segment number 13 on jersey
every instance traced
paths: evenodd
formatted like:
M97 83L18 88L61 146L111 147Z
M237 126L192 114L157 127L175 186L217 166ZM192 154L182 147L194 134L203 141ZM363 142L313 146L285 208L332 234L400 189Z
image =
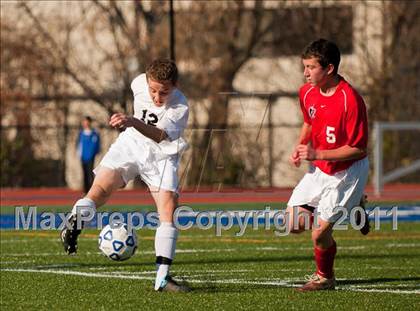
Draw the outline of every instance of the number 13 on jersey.
M141 120L149 125L156 126L157 122L158 122L158 118L156 114L152 113L149 113L147 116L147 110L145 109L141 111L143 112L143 114Z

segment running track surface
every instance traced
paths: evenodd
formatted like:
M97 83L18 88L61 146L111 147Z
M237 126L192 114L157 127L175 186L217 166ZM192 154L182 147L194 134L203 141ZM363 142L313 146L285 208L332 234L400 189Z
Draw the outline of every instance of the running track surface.
M293 188L269 188L271 189L251 190L223 190L222 192L212 191L181 191L179 204L191 204L195 203L199 204L218 203L240 203L245 202L262 203L287 202L292 192ZM80 191L63 188L22 188L18 189L6 188L1 188L1 206L28 206L32 205L37 206L71 205L79 198L84 195ZM369 185L365 192L368 196L369 201L389 202L412 201L420 202L420 184L391 184L385 186L382 196L378 197L374 195L373 188ZM147 190L141 189L133 190L120 190L113 194L107 205L132 205L153 204L153 200Z

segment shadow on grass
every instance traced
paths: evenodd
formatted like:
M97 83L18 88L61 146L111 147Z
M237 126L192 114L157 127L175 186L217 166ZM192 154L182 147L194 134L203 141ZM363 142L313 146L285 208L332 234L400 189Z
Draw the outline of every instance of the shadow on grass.
M273 262L285 262L308 261L313 261L313 255L284 256L279 254L280 255L275 255L260 257L241 257L231 258L227 257L219 258L205 258L194 260L176 260L177 264L191 265L200 264L211 264L234 263L250 263ZM387 260L391 258L406 258L404 259L412 258L418 259L418 254L400 254L356 254L340 255L336 257L340 260L353 259L367 260L378 259L382 259Z
M375 284L379 283L384 284L382 283L399 282L409 282L420 281L420 277L412 277L392 278L388 278L384 277L386 278L373 278L361 280L340 280L338 281L339 285L356 285L371 284ZM417 290L419 287L420 289L420 285L417 285ZM413 287L416 287L414 284L413 283ZM395 284L396 287L399 284Z
M192 289L192 293L202 294L205 293L236 293L241 294L239 293L244 293L244 289L254 289L273 288L278 288L277 286L269 285L254 285L250 286L248 285L238 284L234 285L230 284L230 286L217 286L213 284L209 285L208 285L197 287L196 285L191 287Z
M370 287L368 285L380 284L384 286L379 289L402 290L420 290L420 285L416 284L411 284L402 286L401 284L391 284L394 282L418 282L420 279L420 277L406 277L404 278L375 278L363 280L346 280L338 281L338 286L355 285L361 286L366 285L368 290ZM193 293L243 293L244 290L259 290L264 289L283 288L296 289L292 284L289 286L281 286L266 284L268 285L252 284L228 284L231 286L222 286L211 283L211 279L208 285L195 287L193 285ZM302 284L302 285L306 282L302 280L302 282L295 282L295 284ZM377 287L371 287L377 289Z

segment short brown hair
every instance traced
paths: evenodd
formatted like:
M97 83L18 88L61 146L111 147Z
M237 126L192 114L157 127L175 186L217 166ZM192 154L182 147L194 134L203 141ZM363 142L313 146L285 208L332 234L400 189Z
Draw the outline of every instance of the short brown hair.
M167 81L171 81L174 86L177 82L178 78L178 70L176 64L172 60L166 59L156 59L147 67L146 71L146 75L148 79L150 78L159 82Z
M323 39L318 39L318 40L311 42L305 49L302 54L302 59L308 59L313 57L318 59L319 64L324 68L325 68L330 64L334 65L334 73L337 74L340 61L340 52L338 46L334 42Z

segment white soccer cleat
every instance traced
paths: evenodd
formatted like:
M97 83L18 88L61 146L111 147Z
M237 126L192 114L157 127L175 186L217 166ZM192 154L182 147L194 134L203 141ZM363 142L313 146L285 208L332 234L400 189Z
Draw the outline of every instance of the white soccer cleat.
M190 292L191 288L184 284L180 284L174 280L171 276L167 275L162 279L157 277L155 284L155 290L159 292Z

